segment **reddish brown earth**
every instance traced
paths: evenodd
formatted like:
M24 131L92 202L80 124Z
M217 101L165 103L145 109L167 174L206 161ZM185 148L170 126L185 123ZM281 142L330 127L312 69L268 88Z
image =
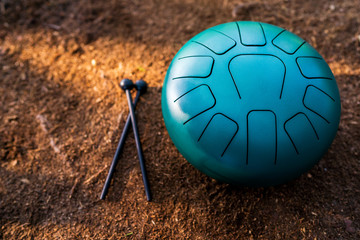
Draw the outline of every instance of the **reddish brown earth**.
M255 239L360 239L360 5L353 0L285 1L246 1L174 0L170 1L150 0L97 1L45 0L0 0L0 238L7 239ZM267 188L238 188L216 182L193 168L178 152L170 140L163 122L160 103L162 82L170 62L181 46L194 35L211 26L235 20L253 20L275 24L294 32L312 44L324 57L336 76L342 99L342 117L338 133L329 151L313 169L298 179L285 185ZM146 201L133 137L130 134L106 201L98 199L123 126L128 113L125 95L117 85L123 77L146 80L150 87L139 103L137 110L141 138L154 200L150 203Z

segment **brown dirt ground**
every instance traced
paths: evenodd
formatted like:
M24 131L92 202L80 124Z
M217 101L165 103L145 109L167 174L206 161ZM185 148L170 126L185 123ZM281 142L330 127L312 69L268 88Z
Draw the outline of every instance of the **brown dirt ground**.
M285 1L244 1L176 0L168 1L154 0L92 1L50 0L0 0L0 239L11 239L226 239L360 239L360 4L353 0ZM313 45L325 58L336 76L342 97L342 117L338 133L329 151L311 171L289 184L267 188L238 188L216 182L193 168L178 152L169 138L162 119L160 100L162 83L169 63L181 46L194 35L208 27L235 20L254 20L278 25L296 33ZM146 80L150 86L148 93L144 95L137 108L140 133L154 201L150 203L146 201L133 138L130 134L106 201L100 201L99 196L123 126L128 113L125 96L117 85L123 77Z

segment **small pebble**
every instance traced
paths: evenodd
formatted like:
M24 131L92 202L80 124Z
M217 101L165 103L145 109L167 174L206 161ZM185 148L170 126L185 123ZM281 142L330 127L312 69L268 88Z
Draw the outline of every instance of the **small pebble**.
M13 167L17 165L17 160L13 160L10 164L12 165L10 166L14 166Z
M30 181L28 179L24 178L20 180L21 182L26 184L30 184Z

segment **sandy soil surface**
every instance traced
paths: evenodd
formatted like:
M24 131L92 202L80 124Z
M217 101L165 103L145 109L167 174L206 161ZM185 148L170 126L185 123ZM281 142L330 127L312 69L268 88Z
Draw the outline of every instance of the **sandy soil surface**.
M166 1L154 0L92 1L50 0L0 0L0 238L5 239L354 239L360 237L360 4L353 0L285 1L244 1L176 0ZM175 54L188 39L211 26L235 20L251 20L271 23L287 29L301 36L318 50L329 64L337 80L342 100L342 117L338 133L329 151L313 169L298 179L285 185L267 188L241 188L219 183L196 170L181 156L170 140L163 122L160 103L162 85L168 66ZM123 77L135 79L144 78L149 84L149 92L141 98L137 108L138 123L154 200L146 202L133 136L129 136L106 201L98 200L128 112L125 95L117 85Z

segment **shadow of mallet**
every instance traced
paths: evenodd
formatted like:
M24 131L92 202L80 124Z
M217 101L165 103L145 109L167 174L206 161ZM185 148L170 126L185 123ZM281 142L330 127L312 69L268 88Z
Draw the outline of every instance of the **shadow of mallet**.
M140 95L145 93L147 89L147 85L145 81L139 80L134 84L131 80L127 79L123 79L120 83L120 87L125 91L127 98L129 109L129 113L122 133L112 162L109 171L101 194L100 199L105 199L113 176L114 171L124 146L126 136L131 123L135 139L137 151L141 169L144 186L147 198L147 201L151 201L152 198L148 181L146 171L142 149L137 126L134 107L137 103L139 99ZM135 86L137 93L134 102L132 101L132 97L130 92Z

